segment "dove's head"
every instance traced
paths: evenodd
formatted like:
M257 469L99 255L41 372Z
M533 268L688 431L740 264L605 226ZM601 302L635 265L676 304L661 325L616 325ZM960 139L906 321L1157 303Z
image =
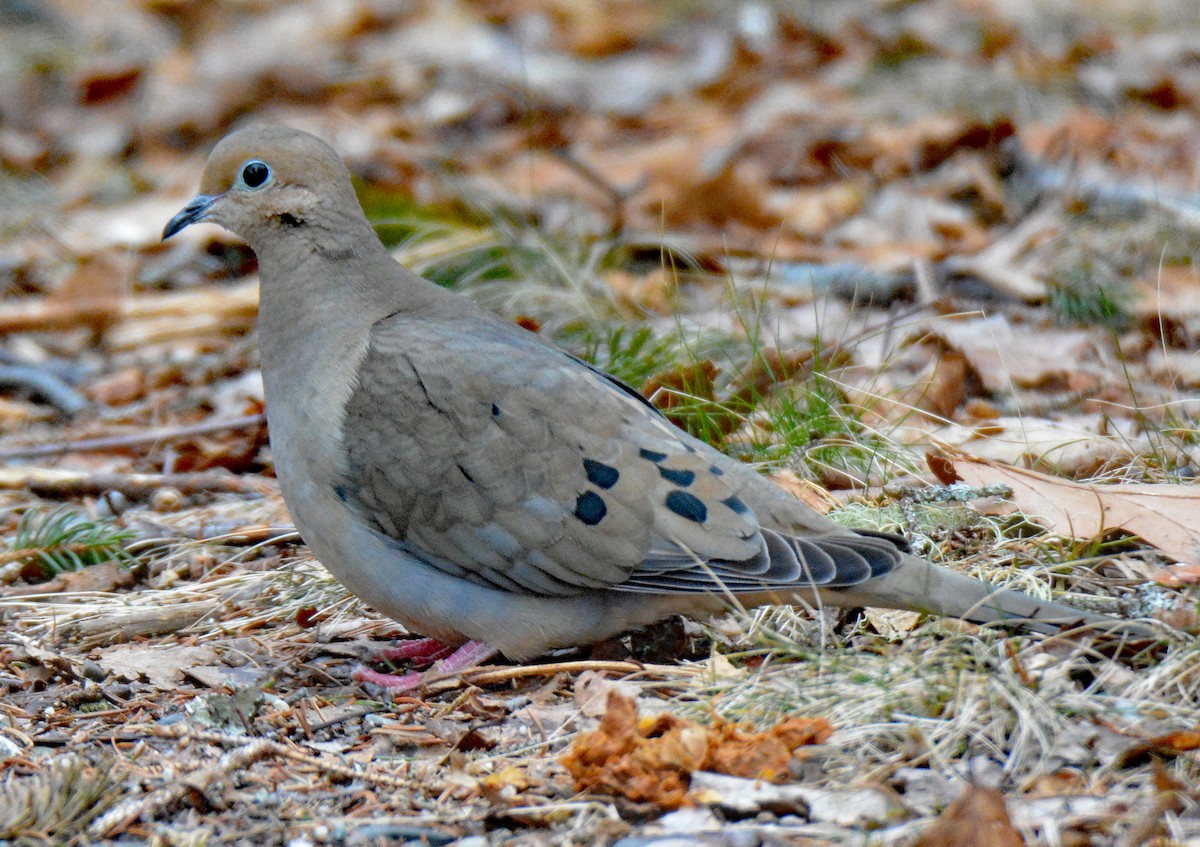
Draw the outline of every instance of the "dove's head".
M279 126L261 125L239 130L225 137L211 152L203 173L199 193L163 229L164 240L192 224L204 221L215 223L245 238L257 250L259 245L283 232L303 232L336 231L365 222L347 170L337 153L327 143L305 132Z

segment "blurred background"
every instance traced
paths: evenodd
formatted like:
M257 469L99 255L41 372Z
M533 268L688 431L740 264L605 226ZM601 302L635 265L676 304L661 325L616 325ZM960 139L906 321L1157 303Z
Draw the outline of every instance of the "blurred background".
M245 122L280 121L325 137L346 159L365 210L399 261L627 380L680 423L850 525L905 533L921 555L1027 591L1194 630L1200 437L1200 193L1200 4L1192 0L281 0L0 0L0 539L0 770L0 841L30 832L71 844L121 833L159 845L380 843L492 843L645 845L660 808L584 796L556 758L598 713L609 681L550 664L494 674L459 697L459 678L398 704L371 701L350 670L402 631L344 593L298 543L275 485L254 339L256 258L236 237L206 224L161 243L163 225L195 194L208 150ZM972 785L1000 785L1030 844L1197 844L1197 760L1200 668L1194 644L1100 655L1064 639L1027 640L907 613L778 609L629 643L653 664L605 663L606 672L657 681L639 692L646 709L767 724L797 713L830 721L839 733L780 775L831 789L819 802L754 794L675 832L764 825L736 844L783 838L857 844L886 826L897 845ZM59 817L5 818L32 796L75 797ZM295 740L236 759L241 735ZM1000 819L1003 797L964 820ZM722 782L702 802L719 806L734 789ZM92 821L120 798L134 810ZM977 488L945 489L959 475Z
M195 192L206 151L230 129L248 121L281 121L326 137L348 161L369 216L406 264L554 337L653 394L689 427L722 441L751 417L764 384L836 365L836 390L815 386L818 404L854 419L808 423L804 442L882 432L903 446L923 442L930 431L955 444L991 428L983 450L1008 461L1025 456L1077 474L1148 464L1134 457L1153 445L1157 475L1193 468L1186 437L1149 445L1140 426L1148 413L1169 432L1186 431L1196 412L1179 393L1199 385L1200 298L1191 260L1200 214L1195 201L1200 11L1183 0L1144 3L990 0L863 2L565 0L288 2L155 0L0 2L0 349L10 361L57 373L113 426L192 420L245 404L253 346L234 344L254 323L253 254L216 227L196 227L163 246L161 226ZM789 449L756 455L793 464L831 486L878 480L877 459ZM9 433L62 424L44 390L18 381L0 419ZM738 420L712 423L713 403L733 405Z

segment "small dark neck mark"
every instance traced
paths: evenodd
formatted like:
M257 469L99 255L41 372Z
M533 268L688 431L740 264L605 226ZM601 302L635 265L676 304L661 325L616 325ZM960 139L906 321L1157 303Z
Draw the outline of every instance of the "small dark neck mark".
M282 225L293 228L302 226L306 223L304 220L286 212L279 215L279 220Z

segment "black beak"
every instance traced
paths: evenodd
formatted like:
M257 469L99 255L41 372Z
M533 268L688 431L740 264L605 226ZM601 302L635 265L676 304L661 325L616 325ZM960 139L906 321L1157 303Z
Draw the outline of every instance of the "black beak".
M210 196L206 195L198 195L191 200L182 210L167 223L163 231L162 238L166 240L193 223L203 221L211 208L221 195Z

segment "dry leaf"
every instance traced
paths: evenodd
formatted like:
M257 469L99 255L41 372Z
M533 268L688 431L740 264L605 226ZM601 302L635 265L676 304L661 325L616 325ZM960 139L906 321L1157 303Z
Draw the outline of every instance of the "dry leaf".
M1179 588L1188 585L1200 584L1200 564L1177 564L1159 570L1152 574L1151 578L1157 583L1166 587Z
M631 683L607 678L595 671L587 670L580 674L574 686L574 699L581 713L588 717L600 717L606 712L608 698L611 692L615 691L624 696L636 701L639 694L638 688Z
M920 837L913 847L1014 847L1023 847L1025 840L1012 825L1003 794L998 789L976 786L968 786L958 800L945 809L935 822Z
M1005 394L1011 391L1012 385L1029 388L1060 388L1064 390L1083 388L1078 382L1082 377L1093 380L1091 375L1079 373L1079 367L1093 357L1096 341L1093 333L1083 330L1052 328L1015 323L1001 314L939 322L936 336L946 348L952 348L964 356L986 392Z
M750 411L761 397L767 394L773 386L786 382L806 380L811 372L814 359L814 350L808 349L792 352L783 352L771 347L763 347L760 352L732 381L728 397L724 401L729 408L739 411ZM834 347L827 347L821 351L821 358L826 364L835 367L847 364L850 358L849 354Z
M802 478L793 471L786 469L780 469L767 475L771 482L787 491L807 505L820 513L825 514L843 504L826 490L814 482Z
M1200 726L1196 729L1175 731L1152 738L1137 744L1125 751L1118 757L1117 766L1124 768L1141 765L1151 758L1174 757L1183 753L1200 749Z
M146 372L141 367L127 367L100 378L86 388L86 393L97 403L108 406L121 406L142 398L146 394Z
M1185 265L1153 265L1151 273L1135 282L1133 288L1139 299L1131 306L1134 313L1143 318L1161 319L1167 316L1177 319L1200 314L1200 278L1195 267L1190 263Z
M864 198L862 187L849 179L826 187L806 189L788 193L782 206L785 226L798 233L809 236L823 235L835 225L861 210Z
M897 429L892 436L896 441L923 445L931 443L969 450L975 458L984 458L1008 465L1044 468L1060 476L1083 478L1112 462L1127 459L1137 450L1150 449L1147 439L1124 436L1118 439L1100 432L1103 421L1097 416L1063 414L1053 420L1029 414L1022 416L1005 416L976 423L968 422L949 424L932 431L912 426Z
M1100 485L1075 482L969 455L958 451L948 450L955 472L966 483L980 487L1002 482L1013 490L1012 500L1028 517L1042 519L1044 524L1060 534L1083 539L1094 538L1107 531L1119 529L1137 536L1169 557L1185 562L1200 562L1200 528L1195 520L1200 511L1200 487L1191 485L1151 484Z
M486 796L498 799L502 791L509 789L514 793L525 790L530 784L526 774L523 770L509 764L497 772L481 778L479 786Z
M941 484L947 486L962 481L955 471L953 463L943 455L931 451L926 453L926 462L931 471Z
M821 718L791 718L761 733L718 719L708 728L667 713L639 720L636 702L614 690L608 693L607 708L597 731L581 734L561 760L577 781L578 789L623 796L633 801L674 809L686 803L691 773L700 770L776 782L790 775L790 765L798 748L826 741L834 728Z
M741 422L739 415L716 403L715 380L721 370L711 361L707 360L684 364L651 376L641 388L641 393L663 412L666 417L679 426L686 427L687 423L686 411L700 404L704 404L713 427L722 434L728 434L734 431Z
M662 315L671 315L676 304L676 275L672 269L657 268L644 275L638 276L623 270L615 269L605 274L605 280L613 290L618 302L638 314L651 312Z
M899 408L912 408L925 412L939 420L954 419L956 410L970 398L985 393L983 379L967 356L940 333L922 332L910 339L908 346L913 348L907 356L922 372L913 384L894 398Z
M580 735L561 761L575 778L579 788L626 797L635 802L651 802L666 808L676 808L683 805L687 790L687 774L665 766L657 759L656 751L663 744L661 737L653 739L639 727L637 709L633 700L611 691L608 700L608 707L597 730Z
M661 205L662 218L668 226L708 225L720 227L735 221L745 224L754 229L770 229L779 225L780 218L770 210L767 201L769 190L765 175L756 168L740 163L731 162L711 176L704 176L703 168L675 172L676 182L668 186L656 198Z
M96 663L119 678L130 680L146 679L151 685L163 690L173 690L179 686L179 673L192 667L213 664L219 657L211 645L154 647L141 644L122 644L104 648Z

